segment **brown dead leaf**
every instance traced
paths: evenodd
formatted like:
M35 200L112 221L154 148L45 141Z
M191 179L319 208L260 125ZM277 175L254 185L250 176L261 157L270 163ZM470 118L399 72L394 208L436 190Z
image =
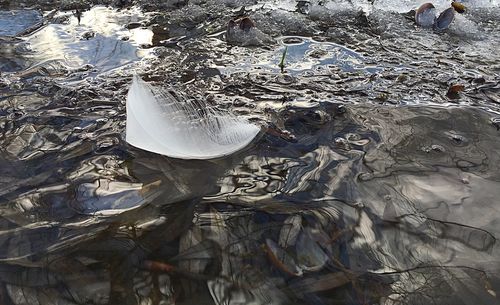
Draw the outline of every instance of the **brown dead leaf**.
M461 92L465 90L465 85L455 84L450 86L446 95L448 98L452 99L456 99L460 98L459 92Z
M452 6L455 10L456 11L459 13L464 13L466 10L466 8L464 4L457 2L453 1L451 5L452 5Z

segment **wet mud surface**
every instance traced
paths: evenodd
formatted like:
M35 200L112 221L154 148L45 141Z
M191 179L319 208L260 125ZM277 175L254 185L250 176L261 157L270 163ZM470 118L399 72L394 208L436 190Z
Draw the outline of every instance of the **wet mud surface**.
M424 1L322 1L180 1L93 3L80 6L66 2L0 2L0 304L306 304L497 304L500 291L500 204L500 52L500 9L498 1L463 1L468 11L458 14L448 30L438 31L416 27L411 11ZM149 83L180 92L248 118L266 131L246 149L228 157L207 161L178 160L136 149L125 142L125 98L134 73ZM256 27L227 29L228 20L249 16ZM436 1L438 11L447 7L448 1ZM75 10L81 7L80 21Z

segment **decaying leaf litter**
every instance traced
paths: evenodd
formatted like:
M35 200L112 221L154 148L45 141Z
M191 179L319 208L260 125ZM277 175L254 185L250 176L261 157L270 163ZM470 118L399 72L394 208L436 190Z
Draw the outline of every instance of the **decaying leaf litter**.
M313 2L296 8L296 2L204 1L144 3L141 10L123 1L112 4L123 8L84 8L79 28L71 4L66 13L58 13L39 29L18 38L2 38L1 89L2 170L0 197L2 201L2 242L0 295L5 304L110 304L169 303L262 304L426 304L433 301L442 304L494 304L499 290L496 211L498 131L496 126L499 85L498 67L499 11L494 1L468 1L465 15L457 15L447 31L437 32L417 27L410 11L418 6L401 1ZM230 110L268 128L267 134L249 149L222 160L193 162L172 159L134 149L124 142L125 96L134 72L152 84L180 91L221 108ZM242 29L248 40L226 41L228 22L248 16L256 26ZM75 50L69 59L50 49ZM61 3L44 5L45 17ZM137 37L147 32L152 36L150 42ZM88 46L100 52L86 53L79 49ZM59 36L70 29L70 38ZM45 37L56 38L45 46Z

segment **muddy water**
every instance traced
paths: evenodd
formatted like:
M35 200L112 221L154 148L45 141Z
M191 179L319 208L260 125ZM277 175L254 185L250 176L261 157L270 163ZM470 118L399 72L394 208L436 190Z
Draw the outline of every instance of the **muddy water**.
M98 6L84 12L80 21L70 12L0 11L0 304L497 304L500 291L500 204L500 129L499 3L494 1L467 1L468 13L458 16L448 31L438 32L417 28L408 13L415 3L385 1L346 1L312 2L304 9L289 1L257 3L253 1L168 2L137 7L117 9ZM208 161L178 160L136 149L124 141L126 92L134 72L155 85L172 88L247 117L268 131L248 148L227 158ZM247 14L255 21L258 31L228 43L224 28L229 18ZM466 86L458 95L447 95L448 88L456 83ZM286 47L284 73L278 65ZM435 3L439 10L447 5L444 1Z

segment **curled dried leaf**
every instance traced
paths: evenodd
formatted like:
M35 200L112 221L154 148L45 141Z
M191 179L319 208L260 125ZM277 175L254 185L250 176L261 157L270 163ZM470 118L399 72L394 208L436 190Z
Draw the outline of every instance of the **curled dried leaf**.
M240 30L248 32L251 29L256 27L255 22L251 19L248 17L241 17L243 18L235 19L231 19L228 23L227 28L228 26L228 31L230 30L234 30L235 28L239 28Z
M454 20L455 18L455 10L451 7L442 12L435 21L434 24L434 29L439 31L446 30Z
M416 10L415 17L415 21L417 25L424 27L432 27L436 18L436 11L434 5L431 3L424 3Z
M466 9L465 5L459 2L453 1L451 5L452 5L452 6L455 10L457 12L462 14L463 13L467 10Z
M241 30L248 31L252 28L256 27L256 26L253 20L248 17L244 17L236 21L237 24L239 21L239 26Z

